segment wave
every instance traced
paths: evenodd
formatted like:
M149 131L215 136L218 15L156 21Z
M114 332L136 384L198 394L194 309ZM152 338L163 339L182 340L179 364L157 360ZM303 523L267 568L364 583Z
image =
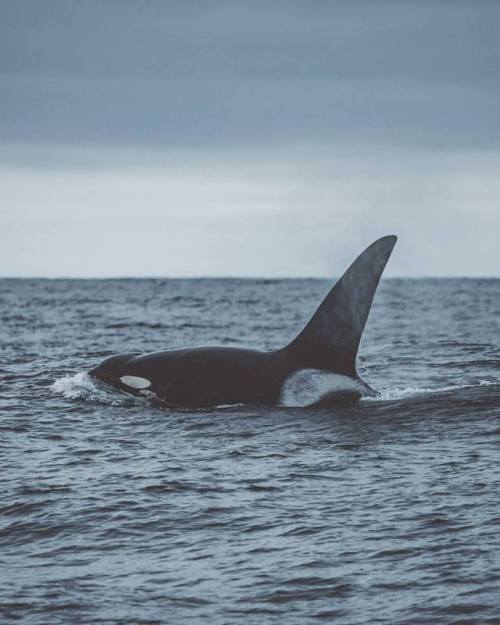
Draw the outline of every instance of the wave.
M56 379L50 387L53 393L71 400L79 399L96 401L114 406L135 405L147 402L153 403L160 407L172 408L166 405L157 398L155 394L148 391L143 392L140 396L130 395L100 383L85 372L79 372L75 374L68 374ZM432 395L451 393L467 389L495 386L500 386L500 381L482 380L475 383L458 384L438 387L419 387L411 386L390 388L380 391L377 396L369 397L362 397L360 401L364 403L390 402L410 399ZM296 407L306 407L311 405L308 392L307 400L298 402L296 397L287 397L287 402L282 401L281 406L285 408ZM241 404L224 404L210 408L203 409L203 411L218 409L232 409L245 406ZM321 378L320 382L325 383L325 379ZM323 386L320 391L325 391Z
M77 399L92 400L114 406L135 405L138 403L143 403L147 396L142 397L127 394L102 384L95 380L87 372L79 372L75 374L68 374L56 379L50 387L50 390L55 394L71 400Z
M175 328L175 326L167 324L160 322L151 322L137 321L135 322L117 322L111 323L106 325L105 328L110 329L123 329L135 328L158 329L168 329Z
M50 388L55 394L59 394L68 399L74 399L83 397L88 395L89 393L96 392L97 390L90 376L85 372L80 372L73 375L68 374L60 378L56 379Z
M470 388L475 388L489 386L500 386L500 381L482 380L476 383L458 384L439 387L415 387L411 386L403 387L397 387L380 391L377 396L369 397L363 397L361 401L366 402L372 402L391 401L409 399L420 396L452 392Z

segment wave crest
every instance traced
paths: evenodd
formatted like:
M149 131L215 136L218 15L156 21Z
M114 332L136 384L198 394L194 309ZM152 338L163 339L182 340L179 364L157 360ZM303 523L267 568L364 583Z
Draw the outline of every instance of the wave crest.
M362 398L362 401L378 402L383 401L391 401L405 399L409 399L424 395L437 394L458 391L469 388L475 388L485 386L498 386L498 381L482 380L473 384L459 384L440 387L414 387L410 386L404 387L397 387L380 391L378 395L372 397L366 396Z
M79 372L75 374L68 374L56 379L50 387L52 392L67 399L73 399L93 400L105 404L115 406L132 405L150 398L147 392L141 393L142 397L126 394L101 384L95 380L86 372Z
M85 372L80 372L72 375L68 374L60 378L56 379L50 387L53 393L59 394L68 399L74 399L83 397L97 392L97 388L93 383L92 378Z

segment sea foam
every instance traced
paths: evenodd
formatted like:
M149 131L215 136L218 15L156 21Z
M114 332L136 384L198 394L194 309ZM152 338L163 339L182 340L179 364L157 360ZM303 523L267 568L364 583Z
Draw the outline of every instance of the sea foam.
M68 374L60 378L56 379L50 388L55 394L59 394L68 399L74 399L83 397L96 392L97 390L90 376L85 372L80 372L72 375Z

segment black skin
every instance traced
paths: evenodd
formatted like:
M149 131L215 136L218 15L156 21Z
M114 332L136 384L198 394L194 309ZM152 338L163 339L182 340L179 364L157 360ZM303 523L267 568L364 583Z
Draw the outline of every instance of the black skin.
M143 378L151 383L148 389L168 405L175 407L202 408L225 404L275 405L279 403L284 382L293 372L303 369L314 369L347 376L359 383L360 391L333 391L322 397L319 403L357 399L362 394L377 394L358 377L356 370L356 357L361 337L380 277L396 242L396 236L386 236L374 242L356 259L327 295L301 333L285 348L272 351L225 347L200 347L169 350L145 355L127 354L110 358L91 371L91 375L127 392L137 394L141 391L122 383L121 378L128 375Z
M175 349L143 355L128 354L109 358L92 370L90 374L127 392L135 391L120 382L120 377L125 375L141 377L151 381L151 385L148 389L170 406L199 408L217 405L241 403L248 404L271 405L279 403L282 386L287 377L302 366L290 350L284 349L269 351L228 347L199 347L184 349Z

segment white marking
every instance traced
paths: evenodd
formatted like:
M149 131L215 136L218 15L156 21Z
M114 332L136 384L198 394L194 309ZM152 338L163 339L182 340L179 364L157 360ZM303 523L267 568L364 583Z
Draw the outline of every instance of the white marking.
M352 391L363 392L363 387L356 380L350 377L314 369L302 369L291 374L285 381L281 390L280 403L285 406L292 407L300 407L309 406L318 402L324 396L333 392Z
M146 389L151 386L151 381L145 378L140 377L136 376L129 376L127 375L120 378L121 382L126 385L132 388L139 390Z

